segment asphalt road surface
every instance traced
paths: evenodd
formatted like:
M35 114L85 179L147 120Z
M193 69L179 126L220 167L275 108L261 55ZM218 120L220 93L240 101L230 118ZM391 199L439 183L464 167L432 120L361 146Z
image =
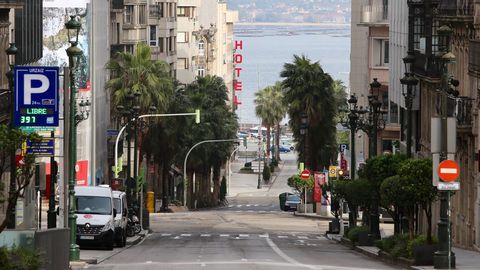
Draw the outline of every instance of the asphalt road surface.
M273 185L257 190L254 178L238 175L231 181L246 181L242 185L242 191L249 190L244 188L251 183L251 192L236 193L234 197L230 197L228 206L202 211L195 211L179 213L153 214L150 221L152 232L142 242L115 255L97 265L87 265L87 269L138 270L162 269L167 270L206 270L254 270L286 269L353 270L400 269L371 259L323 237L328 227L328 221L298 217L289 212L280 211L278 205L278 194L290 190L286 184L287 178L296 172L295 154L283 154L282 157L285 162L281 171Z

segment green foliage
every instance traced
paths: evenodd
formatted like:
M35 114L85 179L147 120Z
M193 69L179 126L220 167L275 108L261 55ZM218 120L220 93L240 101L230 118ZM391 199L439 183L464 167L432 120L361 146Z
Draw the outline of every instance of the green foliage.
M269 166L266 164L265 163L262 174L263 178L264 181L267 182L270 180L271 176L271 172Z
M292 187L293 188L300 193L303 193L306 186L307 190L312 190L314 185L314 181L313 177L311 177L308 179L303 179L298 175L294 175L289 178L288 178L287 182L288 186Z
M42 265L39 253L29 249L19 247L15 247L10 249L4 247L0 247L0 264L2 270L38 270Z
M402 161L406 159L405 155L395 154L396 155L388 154L376 156L368 159L365 165L360 169L358 173L359 177L364 178L370 181L377 192L378 192L381 184L386 178L396 175L399 167Z
M407 245L407 252L409 257L413 257L413 252L416 247L425 245L434 244L438 244L438 239L435 237L432 238L432 243L428 243L428 239L427 235L422 235L424 234L420 235L417 235L414 239L409 241Z
M400 256L405 257L409 256L408 255L407 250L408 241L409 237L408 234L398 234L380 240L376 242L377 247L378 247L382 250L396 257Z
M349 144L350 142L350 132L348 131L340 131L342 132L337 132L336 136L337 136L336 140L338 145L343 144Z
M363 232L368 232L369 230L369 228L365 226L357 226L355 227L350 229L347 234L347 238L354 243L357 243L359 240L359 234Z
M303 160L308 157L306 166L312 170L319 170L329 166L336 157L337 150L336 137L336 125L335 116L337 111L337 107L334 89L334 81L328 73L325 73L318 62L313 62L305 56L294 55L293 63L285 63L280 75L283 79L283 84L284 102L288 104L289 124L293 132L294 141L297 143L296 147L299 151L299 160ZM301 135L300 130L302 125L301 120L302 113L306 113L308 118L308 126L306 135ZM304 151L309 152L306 156Z

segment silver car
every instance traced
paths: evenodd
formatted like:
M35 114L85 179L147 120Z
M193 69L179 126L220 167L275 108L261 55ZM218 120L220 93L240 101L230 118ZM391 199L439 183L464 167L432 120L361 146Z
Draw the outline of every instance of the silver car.
M296 211L298 206L301 202L301 199L299 195L295 194L289 194L288 196L287 194L285 205L285 211L287 211L291 210Z

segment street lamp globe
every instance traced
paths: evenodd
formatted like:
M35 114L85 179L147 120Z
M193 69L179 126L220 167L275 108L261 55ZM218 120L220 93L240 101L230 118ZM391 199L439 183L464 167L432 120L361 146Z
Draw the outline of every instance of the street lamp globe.
M80 22L76 19L76 15L72 15L71 14L70 19L65 25L65 26L67 30L68 41L74 46L78 44L79 33L81 28L81 26Z

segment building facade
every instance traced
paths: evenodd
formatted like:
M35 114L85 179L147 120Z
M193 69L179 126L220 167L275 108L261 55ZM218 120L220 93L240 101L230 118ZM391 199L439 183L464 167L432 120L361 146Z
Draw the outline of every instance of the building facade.
M390 89L389 84L390 47L389 42L389 0L369 0L367 1L352 1L352 36L350 86L351 92L357 96L359 101L358 105L364 108L369 107L368 96L376 96L382 103L381 109L383 118L380 125L380 129L377 135L377 149L371 149L377 154L387 152L394 152L394 142L399 140L400 136L400 129L398 113L398 106L389 100ZM356 138L357 151L356 156L357 163L363 163L368 156L369 142L367 133L361 130ZM370 85L376 79L382 86L378 89L372 89Z
M212 0L179 0L177 12L178 22L178 36L177 43L179 49L178 64L179 73L178 80L184 84L192 82L198 76L215 75L224 79L230 93L233 93L233 25L238 19L238 13L235 11L228 10L226 1Z

